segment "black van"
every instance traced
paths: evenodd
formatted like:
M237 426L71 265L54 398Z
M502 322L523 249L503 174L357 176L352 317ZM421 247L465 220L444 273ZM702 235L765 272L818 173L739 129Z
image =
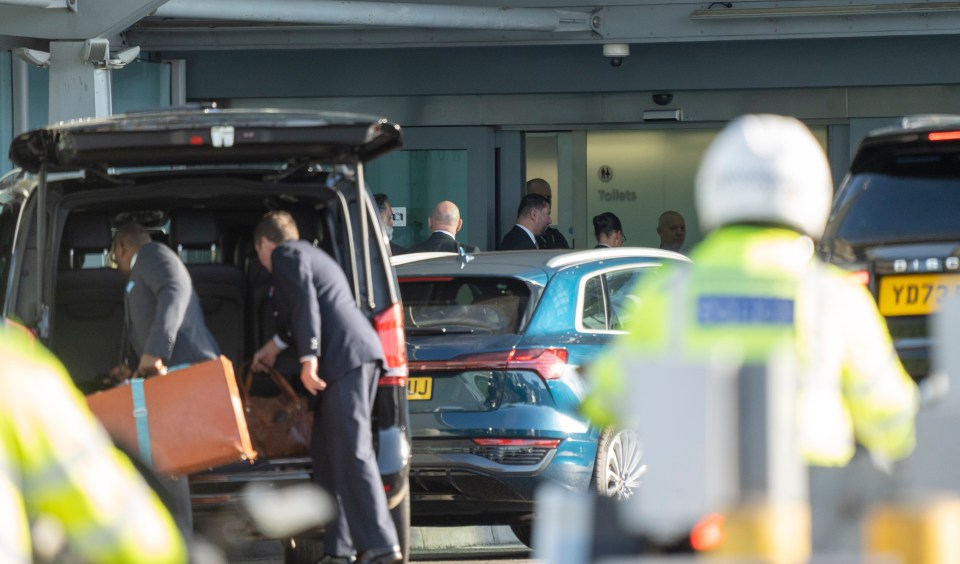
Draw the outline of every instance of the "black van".
M109 259L113 228L132 219L147 226L153 237L177 251L191 274L208 325L226 356L238 366L273 334L268 273L259 265L253 247L252 228L267 210L288 210L298 222L301 236L325 251L343 267L359 307L379 333L386 353L386 369L380 381L374 416L376 445L383 482L405 554L409 543L407 368L401 307L396 279L371 196L365 187L363 163L402 145L401 129L385 119L361 115L295 111L181 108L57 124L19 135L11 145L10 158L19 168L0 180L0 271L3 277L0 299L5 317L27 326L62 360L79 388L86 394L100 389L105 375L119 360L124 313L122 276ZM267 481L279 484L310 479L310 458L306 457L233 464L191 476L195 521L201 531L207 518L229 515L249 481ZM287 557L294 561L317 561L322 547L310 537L288 545ZM280 357L277 366L297 366L297 359Z

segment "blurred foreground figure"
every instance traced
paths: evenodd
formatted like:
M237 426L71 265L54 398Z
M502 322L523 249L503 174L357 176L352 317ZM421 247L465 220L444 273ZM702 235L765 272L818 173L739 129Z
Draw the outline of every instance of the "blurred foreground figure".
M730 123L709 147L697 175L695 198L702 231L712 233L690 254L693 264L648 277L640 284L624 335L596 361L592 371L594 389L583 404L584 412L600 425L638 424L649 470L637 498L649 506L634 513L642 522L662 502L661 523L691 496L697 500L686 507L722 511L757 501L771 530L781 508L790 506L789 542L802 545L794 555L809 551L809 515L804 464L841 467L850 461L859 441L882 468L913 450L918 391L898 360L884 322L866 289L814 257L814 242L824 230L833 193L829 167L821 147L803 124L791 118L771 115L747 115ZM735 518L733 529L750 530ZM725 362L734 367L725 371L717 367Z
M0 431L0 524L0 562L32 562L33 545L30 524L39 518L52 519L62 528L69 542L70 550L90 562L117 562L160 563L187 562L186 548L172 518L126 457L114 448L108 437L87 408L82 396L73 386L61 364L47 351L16 330L0 328Z

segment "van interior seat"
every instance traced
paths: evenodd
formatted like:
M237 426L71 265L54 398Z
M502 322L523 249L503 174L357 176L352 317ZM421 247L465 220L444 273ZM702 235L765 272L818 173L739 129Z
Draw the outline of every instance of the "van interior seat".
M244 348L245 292L244 275L239 267L223 263L223 251L220 245L220 233L213 213L207 210L186 209L173 212L170 217L170 239L173 247L185 264L200 300L207 326L218 343L222 353L237 365L245 359Z
M109 370L120 362L124 315L123 292L125 281L121 273L110 266L107 257L112 242L110 224L107 214L91 213L75 213L68 216L61 245L62 253L56 280L51 347L63 363L79 388L87 394L99 389Z

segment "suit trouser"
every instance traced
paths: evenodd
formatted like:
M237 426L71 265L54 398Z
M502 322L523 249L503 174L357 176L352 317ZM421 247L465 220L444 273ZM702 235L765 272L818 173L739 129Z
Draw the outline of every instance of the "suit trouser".
M335 498L338 510L335 519L327 525L324 541L326 554L348 556L368 549L397 545L398 539L395 526L390 515L373 447L371 416L380 368L378 362L370 362L346 371L328 383L327 388L319 394L315 412L311 449L316 481Z
M191 500L189 486L189 479L186 475L181 477L162 477L161 482L166 489L171 498L170 503L174 506L169 508L172 515L179 529L187 542L192 542L193 534L193 524Z

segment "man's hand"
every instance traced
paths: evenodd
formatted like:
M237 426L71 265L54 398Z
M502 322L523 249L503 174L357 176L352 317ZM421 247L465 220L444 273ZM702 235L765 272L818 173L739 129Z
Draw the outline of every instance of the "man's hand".
M320 391L324 390L327 386L326 382L318 376L318 362L316 357L311 357L301 363L301 381L309 393L315 395Z
M151 355L145 353L141 356L139 365L134 375L135 376L145 378L158 375L163 375L167 373L167 368L164 364L161 358Z
M271 338L255 353L252 359L252 367L255 372L265 372L275 364L276 358L281 351L280 347Z
M112 367L103 382L104 385L111 386L116 386L130 379L133 375L133 373L129 367L123 364Z

